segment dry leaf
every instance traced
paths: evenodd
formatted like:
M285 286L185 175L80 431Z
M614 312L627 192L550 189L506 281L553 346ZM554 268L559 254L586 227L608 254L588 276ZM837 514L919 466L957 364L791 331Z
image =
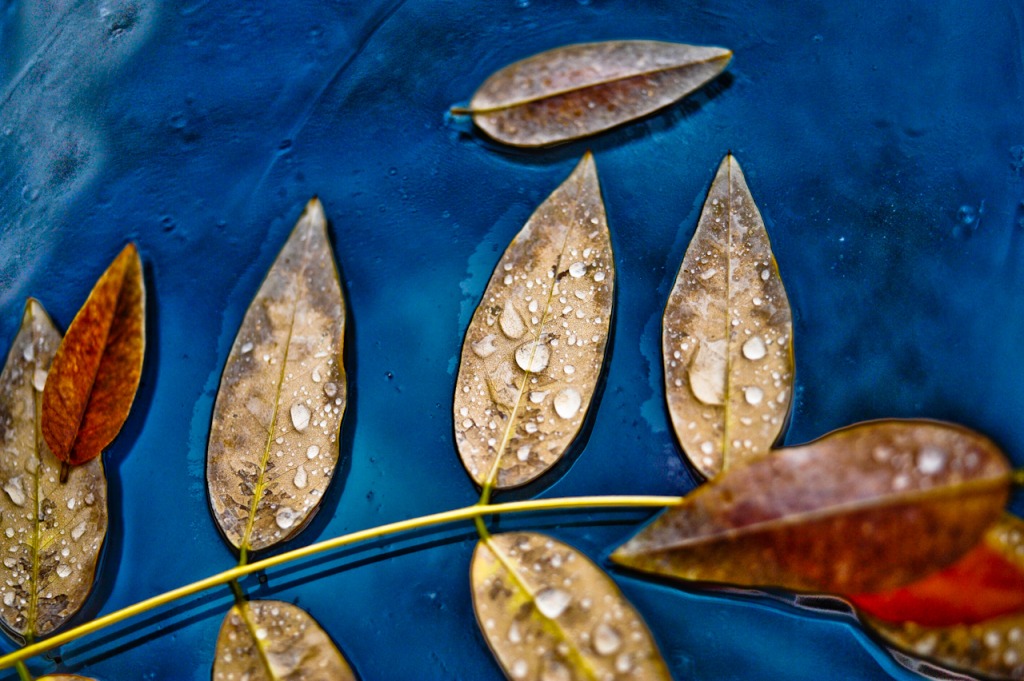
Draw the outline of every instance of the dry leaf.
M863 593L896 588L948 566L970 550L999 516L1008 497L1010 474L1006 458L988 438L962 427L930 421L876 421L844 428L805 446L778 450L766 457L735 466L691 494L682 505L670 509L613 554L613 560L636 569L683 579L839 593Z
M92 588L97 562L107 529L107 488L100 457L70 470L66 484L59 481L62 466L39 435L42 392L48 369L61 339L39 302L28 300L21 326L0 377L0 518L0 624L18 640L40 639L53 632L80 609Z
M789 303L762 219L748 189L742 171L733 156L728 154L720 165L666 307L663 322L663 350L667 401L675 433L689 460L708 479L735 463L767 453L782 433L789 412L793 383L792 321Z
M702 86L723 71L731 59L732 53L727 49L652 41L612 41L566 46L541 53L510 65L492 74L475 93L468 109L452 109L456 113L472 114L474 123L496 140L510 145L527 147L549 145L596 133L663 108Z
M1024 590L1019 586L1006 592L983 577L992 572L979 563L986 556L995 555L1019 571L1024 569L1024 520L1007 514L987 531L981 544L951 568L924 582L925 593L920 592L921 583L909 586L900 603L888 602L885 609L859 598L852 599L860 608L865 624L887 642L915 656L933 659L942 664L999 679L1024 679L1024 610L1019 603ZM973 557L976 570L953 570ZM926 597L933 590L945 592L945 600L933 600ZM943 621L960 618L970 623L942 625ZM919 621L892 622L893 617L913 618ZM886 618L872 616L871 609ZM864 605L875 606L865 610Z
M544 681L570 681L574 679L670 679L671 677L645 624L611 579L587 557L570 546L541 534L516 532L489 536L478 543L471 566L472 593L477 620L490 648L510 679L540 679Z
M339 457L338 433L346 404L346 379L342 362L345 310L339 278L326 230L326 219L320 202L314 197L307 206L248 309L227 359L216 400L207 454L207 480L213 514L228 541L243 552L262 550L297 534L313 516L334 473Z
M538 208L507 249L495 269L469 325L464 339L454 401L455 436L462 462L478 485L508 488L524 484L541 475L563 456L583 424L600 375L606 348L612 311L615 273L609 232L593 158L588 152L568 179Z
M42 399L42 433L55 456L63 462L75 466L97 457L119 432L128 415L140 380L145 344L145 293L141 262L134 244L128 244L99 279L85 303L72 322L54 358Z
M307 681L355 681L355 677L348 663L324 631L310 615L296 606L280 601L251 601L231 608L223 623L218 637L212 675L213 681L282 681L288 679Z

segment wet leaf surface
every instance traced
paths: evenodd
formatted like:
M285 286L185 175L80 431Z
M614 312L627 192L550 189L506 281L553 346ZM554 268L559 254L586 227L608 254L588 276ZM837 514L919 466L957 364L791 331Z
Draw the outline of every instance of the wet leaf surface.
M61 338L39 302L29 299L22 322L0 377L0 512L0 620L6 630L20 640L42 638L54 631L81 608L92 588L97 562L107 529L107 486L100 457L70 470L66 484L59 481L61 462L52 454L40 434L40 407L46 374Z
M129 413L140 379L145 346L145 293L141 262L134 244L128 244L99 279L69 327L55 357L47 379L42 402L42 432L51 450L58 459L71 465L78 465L97 457L119 432Z
M612 555L614 561L637 569L675 578L844 594L883 591L904 585L953 563L974 547L989 526L997 520L1007 500L1010 480L1007 460L990 439L961 427L933 421L891 421L867 422L836 431L807 445L778 450L766 457L735 466L689 495L683 504L668 510Z
M346 378L342 362L345 310L338 273L326 231L326 219L320 202L314 198L307 206L248 309L228 357L216 399L207 454L207 480L214 517L229 543L244 551L261 550L294 536L314 516L339 460L338 434L346 403Z
M251 601L241 606L236 605L230 610L223 623L218 637L213 668L213 681L355 681L355 676L347 662L325 632L309 614L296 606L279 601Z
M596 133L655 111L676 101L711 80L725 69L732 56L730 51L720 48L651 41L612 41L565 46L541 53L510 65L492 74L474 94L469 109L475 124L495 140L515 146L540 146L558 143Z
M767 453L780 436L787 420L792 394L794 369L791 311L764 224L735 158L729 154L721 163L706 200L698 226L680 268L664 314L662 342L667 402L675 433L689 461L709 479L733 464Z
M612 310L615 273L610 237L593 158L587 153L568 179L538 208L499 260L470 323L463 344L454 400L455 438L464 466L479 486L494 482L497 488L517 487L538 477L562 457L584 422L603 365Z
M994 588L986 577L995 558L1001 560L1003 565L1024 569L1024 520L1007 514L986 532L983 542L948 570L911 585L897 602L887 602L888 609L882 610L876 602L869 609L861 598L852 599L860 608L865 624L886 642L914 656L932 659L942 664L990 677L1006 679L1024 679L1024 610L1020 602L1024 590L1014 592L1011 585L1002 581ZM894 615L914 621L888 622ZM967 622L950 624L945 623L958 618ZM885 617L872 616L873 611ZM1000 566L999 574L1006 575Z
M609 681L617 679L671 679L647 627L613 581L587 557L570 546L536 532L491 535L478 543L471 566L472 592L477 621L491 649L508 677L515 680L566 681L580 680Z

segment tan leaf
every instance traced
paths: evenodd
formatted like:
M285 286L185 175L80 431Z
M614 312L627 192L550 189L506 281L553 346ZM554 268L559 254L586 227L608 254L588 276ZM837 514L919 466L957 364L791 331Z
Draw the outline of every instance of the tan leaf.
M846 594L882 591L903 585L948 566L970 550L999 516L1008 497L1011 473L1004 455L988 438L962 427L930 421L877 421L847 427L804 446L777 450L766 457L735 466L690 494L682 505L671 508L614 553L611 559L637 569L682 579Z
M663 108L695 90L722 72L731 59L732 52L721 48L651 41L612 41L565 46L541 53L510 65L492 74L474 94L468 110L454 109L455 113L470 113L478 126L494 139L510 145L531 147L553 144L596 133Z
M577 435L586 416L602 368L612 311L615 274L610 237L593 158L588 152L568 179L537 209L500 259L469 325L464 339L454 401L455 439L464 465L479 486L505 488L526 484L558 462Z
M279 601L251 601L245 604L232 607L223 623L218 637L212 675L213 681L247 680L252 681L355 681L355 676L346 660L320 626L308 613L293 605Z
M117 435L128 415L140 380L145 346L145 291L141 262L134 244L128 244L100 278L72 322L54 357L43 395L41 424L42 434L55 456L63 462L75 466L97 457Z
M93 585L97 562L106 533L108 520L106 482L100 457L70 469L66 483L60 483L61 462L52 454L39 432L42 394L48 370L61 337L39 302L28 300L21 326L0 377L0 522L0 619L6 631L20 640L43 638L58 628L81 608Z
M226 539L243 553L268 548L297 534L313 516L334 473L339 457L338 433L346 404L346 379L342 360L345 308L337 270L326 231L326 220L320 201L311 199L248 309L227 359L215 404L207 455L207 479L213 513Z
M924 626L911 622L895 623L860 613L867 627L874 630L884 641L916 657L928 658L948 666L999 679L1024 679L1024 612L1017 612L975 623L946 626ZM986 532L983 545L1003 556L1013 564L1024 568L1024 521L1005 513L1003 518ZM965 583L968 592L963 597L969 600L971 584Z
M742 460L768 453L787 422L792 393L794 368L791 311L765 227L735 157L728 154L721 164L709 192L698 226L682 263L664 313L662 339L667 401L675 433L690 462L708 479Z
M671 678L646 625L612 580L586 556L570 546L539 533L517 532L489 536L478 543L471 566L472 594L477 621L495 657L510 679L537 679L554 681L632 679L658 680Z

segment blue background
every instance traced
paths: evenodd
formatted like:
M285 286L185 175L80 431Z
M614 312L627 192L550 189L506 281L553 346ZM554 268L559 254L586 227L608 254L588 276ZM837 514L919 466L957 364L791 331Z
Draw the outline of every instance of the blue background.
M715 169L727 150L735 152L764 215L794 310L797 369L796 403L786 443L801 443L858 419L921 415L957 421L992 435L1018 466L1024 465L1024 202L1024 4L1010 0L963 2L562 1L238 2L115 0L26 3L0 2L0 339L13 339L26 295L38 296L63 329L126 239L139 244L149 288L149 343L142 385L125 430L106 454L112 493L112 527L96 590L77 623L224 569L236 562L210 518L204 486L205 445L220 372L244 310L306 201L315 193L324 201L351 311L346 353L352 392L341 443L347 462L315 521L290 547L390 521L474 503L477 494L453 449L450 403L462 334L495 261L535 207L563 180L586 149L595 151L620 272L614 338L605 384L580 455L525 494L684 493L695 485L666 424L659 350L662 309ZM289 600L311 611L365 679L501 679L473 619L467 581L474 534L466 524L365 545L245 581L251 595ZM736 53L727 73L681 105L595 138L545 151L503 150L445 113L498 68L525 56L573 41L646 37L729 47ZM809 613L775 600L672 588L611 571L648 621L677 679L913 679L846 616ZM223 587L63 647L63 668L107 679L209 679L216 632L232 597ZM543 528L601 560L650 514L621 512L526 515L498 526ZM37 672L53 669L52 656L32 663Z

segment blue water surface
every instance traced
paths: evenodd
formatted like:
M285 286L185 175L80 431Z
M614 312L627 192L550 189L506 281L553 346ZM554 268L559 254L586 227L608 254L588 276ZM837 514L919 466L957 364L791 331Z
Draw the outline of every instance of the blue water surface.
M856 420L890 416L947 418L986 432L1024 466L1024 6L1017 0L887 2L542 0L268 1L57 0L41 3L0 2L0 340L13 339L26 296L36 296L65 328L97 277L128 240L137 242L147 270L149 343L141 389L125 429L107 453L113 519L98 584L78 623L230 567L237 560L215 529L205 496L204 451L220 372L244 310L306 201L316 193L325 204L350 308L346 355L352 393L343 428L341 473L313 524L283 550L365 527L473 503L477 495L454 450L450 407L462 334L496 260L535 207L565 178L586 148L594 150L611 224L620 284L607 379L577 459L528 493L534 496L625 493L682 494L696 486L667 424L660 364L660 315L715 169L728 149L737 155L765 218L794 310L798 385L788 444L801 443ZM250 595L292 601L312 613L345 652L363 681L503 678L473 620L467 574L475 533L465 524L362 545L245 580ZM598 137L539 152L502 149L445 112L506 63L566 43L617 38L643 38L726 46L736 53L727 73L684 103ZM648 621L677 680L916 679L846 616L805 611L771 598L670 587L611 568L614 578ZM222 587L79 640L29 665L37 673L60 669L107 679L209 679L216 635L232 594ZM639 510L508 517L497 526L542 528L600 560L651 514Z

